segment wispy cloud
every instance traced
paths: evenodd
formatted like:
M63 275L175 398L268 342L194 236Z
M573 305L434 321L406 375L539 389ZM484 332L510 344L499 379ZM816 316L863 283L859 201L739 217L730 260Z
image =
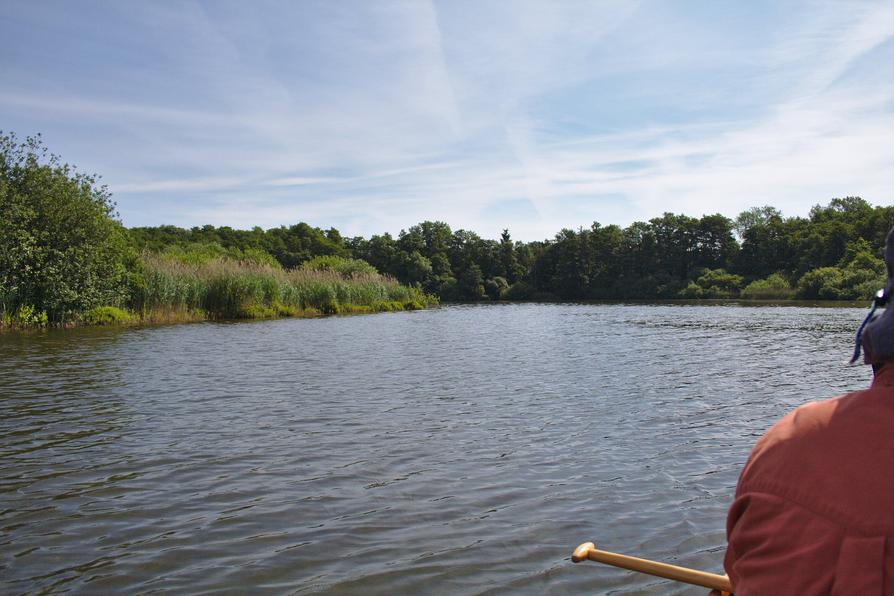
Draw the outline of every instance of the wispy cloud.
M221 178L194 178L167 180L154 180L146 182L135 182L119 184L115 187L118 193L148 193L194 191L210 191L225 190L245 185L247 181L241 178L223 177Z
M13 1L0 24L0 66L5 82L0 101L6 127L25 135L42 131L52 150L103 176L116 195L125 224L274 226L302 220L350 235L397 231L424 219L437 219L493 237L508 226L517 238L536 239L592 222L627 224L665 211L734 214L750 206L771 203L794 215L838 195L861 194L872 202L887 202L894 178L889 144L894 132L894 75L887 66L894 58L894 6L870 2L751 3L690 6L646 2L467 2L297 3L256 8L240 3L147 4L128 8L34 4Z
M337 179L320 177L309 177L294 176L290 177L276 178L265 182L265 184L269 186L288 187L312 185L325 184L337 181Z

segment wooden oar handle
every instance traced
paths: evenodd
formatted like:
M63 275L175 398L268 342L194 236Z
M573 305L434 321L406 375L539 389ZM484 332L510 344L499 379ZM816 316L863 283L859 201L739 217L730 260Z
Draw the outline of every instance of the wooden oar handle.
M577 547L572 554L572 561L576 563L585 560L590 560L673 580L727 592L732 592L730 581L727 576L677 566L606 551L597 550L594 543L588 542Z

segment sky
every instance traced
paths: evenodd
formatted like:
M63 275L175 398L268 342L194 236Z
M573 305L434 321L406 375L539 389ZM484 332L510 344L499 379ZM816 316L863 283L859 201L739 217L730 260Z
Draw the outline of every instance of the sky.
M302 221L349 236L393 233L425 220L441 221L494 239L507 227L515 240L544 240L562 229L645 221L668 211L695 216L717 213L732 217L753 206L774 205L787 216L803 215L834 197L861 196L876 206L894 203L894 2L702 1L464 1L168 1L122 2L4 0L0 18L0 130L22 137L40 133L47 147L82 171L99 174L110 189L125 226L205 225L270 228Z

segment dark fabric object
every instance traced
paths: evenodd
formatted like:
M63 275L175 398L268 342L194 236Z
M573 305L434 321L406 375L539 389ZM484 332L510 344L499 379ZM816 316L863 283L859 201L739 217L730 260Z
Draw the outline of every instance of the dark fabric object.
M862 333L861 339L864 356L864 363L876 365L894 359L894 307L892 303L894 299L894 227L886 238L885 258L888 276L886 284L886 291L888 302L882 314L866 326Z
M881 315L867 325L862 334L862 342L865 364L879 364L894 359L894 309L889 304Z
M889 232L889 233L886 239L885 260L887 265L888 279L888 283L887 287L890 289L894 283L894 227Z

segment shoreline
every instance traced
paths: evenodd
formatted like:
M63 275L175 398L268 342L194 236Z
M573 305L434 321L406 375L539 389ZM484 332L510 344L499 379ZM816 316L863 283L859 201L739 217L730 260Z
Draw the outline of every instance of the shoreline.
M354 304L338 305L334 312L323 312L317 308L297 309L278 309L274 307L245 309L244 316L234 317L216 317L202 311L174 311L166 312L154 311L142 314L115 308L114 310L125 315L101 321L73 321L64 323L24 324L12 324L0 323L0 333L27 332L92 328L133 327L147 327L206 322L241 322L286 319L308 319L338 316L347 316L423 310L437 307L440 304L423 304L417 301L400 302L396 301L385 301L372 305L358 305Z
M337 312L324 312L314 308L278 311L271 307L264 309L248 309L243 317L215 317L201 311L175 311L165 312L155 311L141 315L130 311L115 309L126 314L126 318L96 322L77 321L60 324L12 324L0 324L0 334L6 333L95 328L126 327L148 327L206 322L229 323L286 319L305 319L425 310L446 306L473 306L531 304L560 305L592 305L667 306L766 307L840 308L864 309L869 306L866 301L806 300L755 300L733 298L729 299L645 299L641 300L623 299L559 300L540 299L536 300L444 302L436 304L423 304L414 301L403 303L396 301L384 302L370 306L366 305L339 305Z

